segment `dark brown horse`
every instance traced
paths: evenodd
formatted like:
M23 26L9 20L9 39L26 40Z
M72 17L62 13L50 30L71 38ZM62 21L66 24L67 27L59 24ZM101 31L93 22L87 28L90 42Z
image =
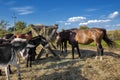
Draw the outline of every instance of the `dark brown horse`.
M67 39L66 39L67 38L67 35L63 36L64 33L68 33L66 31L63 31L63 32L57 33L57 37L56 38L57 39L57 47L59 46L60 47L60 49L62 51L62 53L65 51L67 53ZM61 36L63 36L62 39ZM65 50L63 51L63 50Z
M106 30L102 28L93 28L84 30L76 29L66 30L59 33L62 35L58 35L58 36L60 40L57 40L57 44L58 43L62 40L66 40L65 39L71 44L72 48L72 57L74 60L74 48L77 48L77 51L79 55L80 58L81 55L79 49L78 43L83 44L89 44L93 42L93 40L96 44L97 48L97 54L96 59L97 57L97 56L101 56L101 60L102 60L103 52L103 48L101 43L103 39L107 44L109 44L107 45L112 47L114 43L113 41L109 39L106 33Z

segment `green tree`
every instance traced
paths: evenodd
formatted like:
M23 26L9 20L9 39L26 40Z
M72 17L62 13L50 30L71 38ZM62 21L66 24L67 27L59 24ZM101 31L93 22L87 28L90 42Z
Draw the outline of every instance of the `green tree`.
M79 29L89 29L89 27L85 25L83 25L79 27L81 28Z
M7 33L8 33L6 30L0 29L0 37L1 37Z
M4 29L4 31L7 27L8 25L9 27L9 22L4 20L0 20L0 29Z
M21 31L26 27L26 23L22 21L19 21L15 23L15 27L16 31Z
M9 33L10 32L13 32L14 31L14 27L12 27L8 28Z
M24 28L22 32L23 33L25 33L31 30L31 27L29 26L25 28Z

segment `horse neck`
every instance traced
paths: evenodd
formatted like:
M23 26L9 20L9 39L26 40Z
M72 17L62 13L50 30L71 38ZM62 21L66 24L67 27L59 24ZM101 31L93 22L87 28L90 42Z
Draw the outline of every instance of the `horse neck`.
M40 37L36 36L38 37L32 37L34 38L30 39L28 43L30 43L31 45L31 43L36 46L38 46L41 42Z
M71 31L65 31L64 33L64 31L60 33L60 36L62 40L69 40L70 32Z

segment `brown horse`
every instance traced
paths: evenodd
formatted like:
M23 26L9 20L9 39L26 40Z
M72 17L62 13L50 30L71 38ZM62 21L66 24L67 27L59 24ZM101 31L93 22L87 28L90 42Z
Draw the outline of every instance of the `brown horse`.
M80 58L81 55L79 49L78 43L83 44L89 44L93 42L93 40L96 44L97 48L97 54L96 59L97 57L97 56L101 56L101 60L102 60L103 52L103 48L101 43L103 39L107 44L107 45L112 47L114 43L113 41L109 39L106 33L106 30L102 28L92 28L90 29L81 30L79 29L74 29L66 30L59 33L62 35L58 35L59 39L58 41L57 39L57 43L58 43L62 40L66 40L69 41L70 45L71 43L72 49L72 57L74 60L74 48L77 48L77 51L79 55Z
M32 38L32 32L30 30L29 32L22 34L18 33L14 35L16 38L21 38L29 40Z

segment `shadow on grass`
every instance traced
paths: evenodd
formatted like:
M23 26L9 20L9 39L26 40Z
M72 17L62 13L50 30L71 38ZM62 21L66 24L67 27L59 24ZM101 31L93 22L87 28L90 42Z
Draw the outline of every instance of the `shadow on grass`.
M61 69L56 69L56 71L50 74L45 74L41 76L36 77L35 80L88 80L88 79L82 76L81 73L80 67L70 67L65 69L63 70L65 71L58 71Z

